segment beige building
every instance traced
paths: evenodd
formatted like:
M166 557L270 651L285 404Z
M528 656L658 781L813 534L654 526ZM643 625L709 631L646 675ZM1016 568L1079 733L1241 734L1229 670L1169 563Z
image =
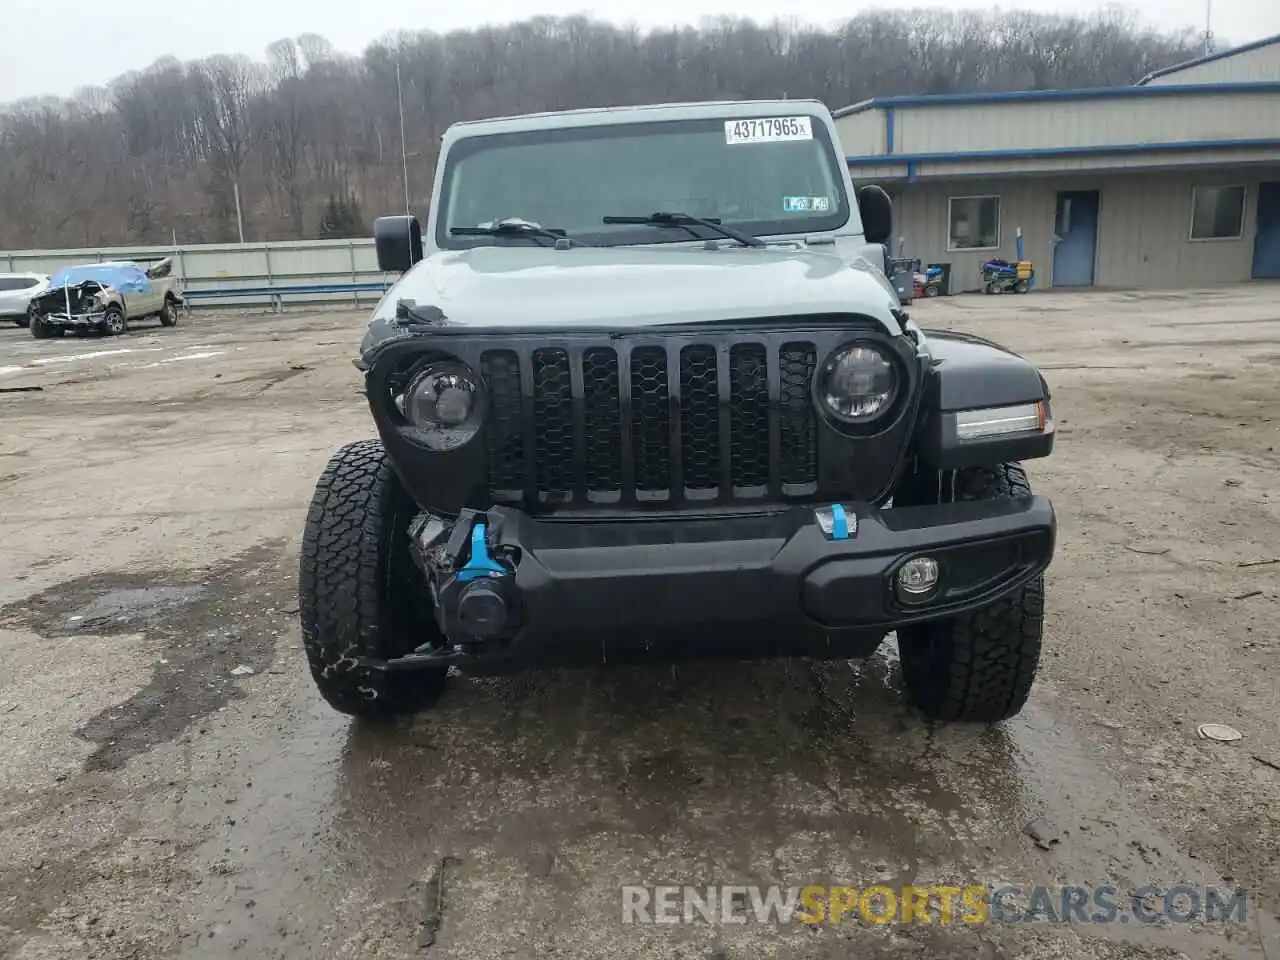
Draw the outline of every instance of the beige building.
M877 182L889 190L896 202L894 255L951 264L953 292L981 288L981 264L991 258L1016 259L1021 231L1023 257L1035 263L1035 286L1178 287L1280 277L1280 35L1153 73L1133 87L877 98L836 111L837 127L855 183Z

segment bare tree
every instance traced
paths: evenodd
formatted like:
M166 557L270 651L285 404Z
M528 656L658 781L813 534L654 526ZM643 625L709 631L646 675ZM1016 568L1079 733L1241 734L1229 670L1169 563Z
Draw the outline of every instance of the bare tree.
M866 11L828 30L784 19L765 24L729 17L707 19L698 26L644 32L582 17L543 18L446 34L400 31L373 44L359 57L342 56L322 37L307 33L269 46L263 62L223 55L185 64L170 56L67 100L46 97L0 106L0 248L167 241L174 231L185 243L234 239L237 187L247 231L261 238L315 235L331 196L372 213L399 207L401 170L396 82L397 64L403 89L412 202L424 204L443 130L456 120L548 109L696 99L787 96L819 98L833 107L881 95L1116 85L1134 82L1148 71L1198 55L1195 28L1168 33L1144 29L1126 8L1112 7L1090 17L915 9Z
M210 175L207 186L215 218L233 225L238 211L238 200L244 167L261 130L251 120L251 107L255 99L266 87L263 67L245 57L214 56L200 62L194 73L199 126Z

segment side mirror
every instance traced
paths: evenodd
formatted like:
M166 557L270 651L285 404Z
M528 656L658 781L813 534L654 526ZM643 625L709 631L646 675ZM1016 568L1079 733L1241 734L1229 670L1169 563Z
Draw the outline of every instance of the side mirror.
M857 201L866 239L869 243L886 244L890 240L892 232L892 202L885 190L875 185L866 185L857 190Z
M386 272L404 273L423 258L423 249L421 227L417 218L410 215L379 217L374 224L374 239L379 270Z

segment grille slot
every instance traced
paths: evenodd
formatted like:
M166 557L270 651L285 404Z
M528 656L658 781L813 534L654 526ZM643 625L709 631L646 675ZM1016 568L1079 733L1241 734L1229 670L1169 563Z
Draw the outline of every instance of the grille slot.
M607 348L590 348L584 351L582 366L585 448L585 462L582 470L587 492L603 496L594 499L620 499L622 486L621 400L618 357L614 350Z
M569 353L562 349L538 349L533 354L533 396L535 471L539 499L558 500L566 498L573 490L574 464L573 398Z
M625 340L574 348L550 347L484 350L480 359L491 402L486 438L489 491L496 500L594 504L761 500L814 493L818 480L817 423L810 395L818 349L809 341L691 342L674 338L669 343L630 345Z
M720 484L719 396L716 348L708 344L683 347L680 357L681 462L684 488L690 491L717 491Z
M779 397L780 471L784 492L789 492L789 488L806 486L814 481L817 475L817 427L810 398L810 389L816 364L816 350L812 344L791 342L783 345L779 352Z
M666 349L655 346L646 346L635 349L630 358L631 411L630 416L636 497L643 500L666 499L670 489L671 463L671 417Z
M762 490L767 487L770 477L769 413L770 409L767 352L762 344L738 344L730 349L730 447L731 473L735 486L747 490Z
M523 450L522 395L519 357L514 350L493 350L483 353L481 360L481 372L488 386L491 408L488 420L486 442L489 490L502 499L515 499L522 495L525 485L525 475Z

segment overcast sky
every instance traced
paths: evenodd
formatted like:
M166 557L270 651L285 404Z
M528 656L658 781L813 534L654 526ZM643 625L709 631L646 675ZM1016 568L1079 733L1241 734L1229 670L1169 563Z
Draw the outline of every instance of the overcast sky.
M396 29L429 29L440 31L523 18L537 14L566 15L581 13L649 27L696 21L701 16L731 14L767 21L789 8L806 11L805 19L825 24L873 7L936 6L954 9L989 7L980 0L922 0L915 4L877 0L807 0L794 6L775 0L497 0L171 0L113 3L98 0L0 0L4 23L0 36L0 103L38 94L68 95L81 86L103 84L121 73L146 67L163 54L186 60L218 53L243 53L259 57L272 40L308 32L324 35L340 50L357 53L368 43ZM1213 0L1213 30L1219 38L1236 44L1280 32L1280 4L1273 0ZM1203 30L1206 0L1131 0L1126 4L1146 22L1165 29L1190 25ZM1095 0L1017 0L1016 8L1041 12L1088 13L1105 5Z

